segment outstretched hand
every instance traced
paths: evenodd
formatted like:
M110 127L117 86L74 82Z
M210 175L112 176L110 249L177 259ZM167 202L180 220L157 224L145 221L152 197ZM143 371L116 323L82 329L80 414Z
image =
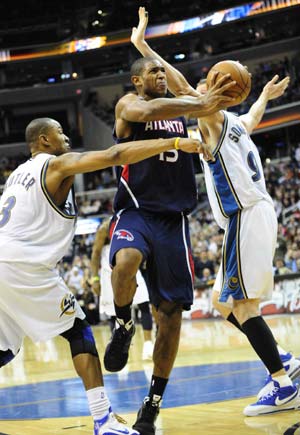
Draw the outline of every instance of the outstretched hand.
M226 90L227 91L237 83L230 79L230 74L223 75L223 76L217 79L218 72L215 72L212 78L211 85L207 90L205 94L201 94L201 97L204 103L208 110L207 111L209 115L215 112L227 108L234 99L226 94Z
M277 98L283 95L290 82L290 77L286 77L277 83L276 82L278 81L279 77L280 76L276 75L263 87L263 92L266 96L268 100L272 100Z
M145 34L148 22L148 13L145 9L145 7L139 7L139 12L138 10L139 18L139 22L137 27L132 27L131 41L136 47L145 40Z

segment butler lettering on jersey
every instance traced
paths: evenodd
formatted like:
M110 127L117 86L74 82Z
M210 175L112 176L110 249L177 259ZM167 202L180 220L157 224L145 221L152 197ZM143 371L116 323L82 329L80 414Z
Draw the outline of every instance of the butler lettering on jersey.
M145 131L152 130L165 130L169 132L181 134L185 133L183 122L179 120L160 120L158 121L149 121L145 123Z
M34 185L35 181L35 179L30 173L26 172L19 172L21 173L14 174L8 178L7 183L6 181L5 189L10 186L12 185L19 184L25 187L26 190L28 191L29 188Z

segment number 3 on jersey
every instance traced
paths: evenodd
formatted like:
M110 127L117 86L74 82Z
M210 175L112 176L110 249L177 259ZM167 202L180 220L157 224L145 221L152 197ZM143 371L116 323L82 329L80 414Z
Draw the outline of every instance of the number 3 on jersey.
M247 156L247 161L248 165L250 168L254 173L251 178L255 182L259 180L260 180L261 176L260 170L256 161L253 151L250 151Z
M4 205L0 211L0 228L7 224L11 216L11 211L14 206L15 206L16 202L16 198L13 196L9 197L8 197L4 204Z

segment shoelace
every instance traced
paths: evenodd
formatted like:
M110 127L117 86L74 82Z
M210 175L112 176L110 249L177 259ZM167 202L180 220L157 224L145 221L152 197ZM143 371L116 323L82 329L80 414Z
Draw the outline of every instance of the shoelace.
M261 398L260 398L259 402L261 402L272 397L276 394L279 389L278 387L274 387L271 392L270 392Z

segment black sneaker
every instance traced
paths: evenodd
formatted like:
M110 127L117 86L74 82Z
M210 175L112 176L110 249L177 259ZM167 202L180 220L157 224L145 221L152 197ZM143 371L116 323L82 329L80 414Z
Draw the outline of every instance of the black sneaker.
M159 413L160 407L160 402L156 402L150 401L150 397L145 397L143 404L139 411L138 410L137 419L135 423L132 427L140 433L140 435L155 435L155 429L156 431L155 422L157 417Z
M128 353L132 338L135 333L135 328L134 323L128 331L124 326L120 326L118 329L114 329L111 339L106 348L104 356L104 365L105 369L111 372L117 372L121 370L126 366L128 359Z

